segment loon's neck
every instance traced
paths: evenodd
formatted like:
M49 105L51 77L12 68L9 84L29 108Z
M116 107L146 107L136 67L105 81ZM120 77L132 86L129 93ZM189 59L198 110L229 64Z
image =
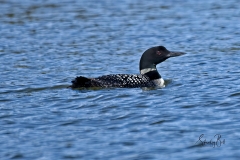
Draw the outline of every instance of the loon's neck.
M160 79L161 77L161 76L158 72L156 68L146 68L141 70L140 69L140 73L146 75L150 78L150 80Z

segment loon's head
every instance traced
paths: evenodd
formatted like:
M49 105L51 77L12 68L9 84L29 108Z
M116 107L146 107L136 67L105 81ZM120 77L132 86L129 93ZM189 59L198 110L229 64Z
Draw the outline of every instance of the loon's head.
M172 51L167 50L164 46L158 46L156 47L152 47L145 51L141 57L140 62L140 70L149 68L155 69L157 64L161 63L162 62L171 57L179 56L185 54L184 52L180 52Z

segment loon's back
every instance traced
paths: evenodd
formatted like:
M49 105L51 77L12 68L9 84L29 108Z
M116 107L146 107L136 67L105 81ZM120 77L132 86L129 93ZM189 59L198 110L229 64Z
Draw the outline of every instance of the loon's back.
M83 88L95 87L106 88L110 87L127 88L149 87L156 87L156 83L155 81L151 81L150 79L147 75L137 74L112 74L110 75L106 75L95 78L88 78L80 76L81 77L74 78L76 79L72 81L72 88L80 88L85 87Z

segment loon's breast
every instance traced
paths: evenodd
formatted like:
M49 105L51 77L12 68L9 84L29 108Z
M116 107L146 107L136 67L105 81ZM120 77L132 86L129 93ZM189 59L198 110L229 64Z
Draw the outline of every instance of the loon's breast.
M160 78L158 79L152 80L155 85L156 88L160 88L158 87L162 88L165 87L165 83L164 79Z
M137 74L112 74L110 75L106 75L95 78L77 77L73 82L72 80L73 86L74 88L89 87L101 87L105 88L110 87L129 88L148 87L152 87L156 88L160 87L164 87L164 81L162 78L151 80L147 75Z

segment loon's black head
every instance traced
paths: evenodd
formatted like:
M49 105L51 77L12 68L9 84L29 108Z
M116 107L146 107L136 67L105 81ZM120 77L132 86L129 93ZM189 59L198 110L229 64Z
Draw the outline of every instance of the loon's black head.
M186 53L180 52L170 51L165 48L164 46L159 46L155 47L152 47L145 51L141 57L140 62L140 70L148 68L156 68L156 65L162 62L171 57L179 56L184 54Z

